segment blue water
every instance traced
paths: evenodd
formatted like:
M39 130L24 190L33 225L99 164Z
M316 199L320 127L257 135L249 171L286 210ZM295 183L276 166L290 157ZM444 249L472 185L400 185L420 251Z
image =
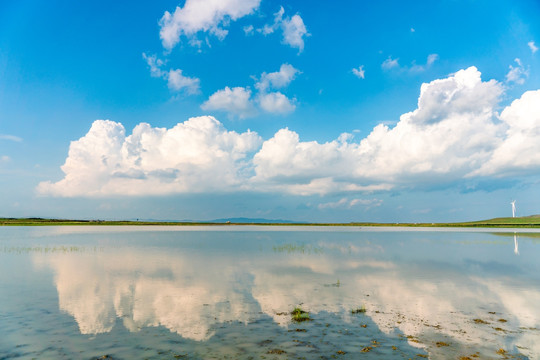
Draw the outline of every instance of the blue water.
M334 227L260 227L256 226L184 227L65 227L0 227L0 359L22 358L55 359L92 358L147 359L277 359L366 358L405 359L426 356L435 359L477 355L481 358L502 358L501 352L519 358L540 359L540 233L514 231L430 229ZM295 323L290 313L297 306L309 313L310 321ZM360 308L366 312L351 313Z

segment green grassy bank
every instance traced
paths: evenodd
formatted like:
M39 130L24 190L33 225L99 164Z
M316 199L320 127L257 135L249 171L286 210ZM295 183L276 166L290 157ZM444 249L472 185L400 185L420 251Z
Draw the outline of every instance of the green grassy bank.
M246 222L239 223L229 222L169 222L147 221L122 221L88 220L58 219L30 218L0 218L0 226L39 226L62 225L93 225L100 226L123 225L140 225L181 226L212 225L218 226L239 225L256 225L279 226L393 226L416 227L477 227L540 228L540 215L511 218L497 218L486 220L468 222L450 223L383 223L361 222L339 223L270 223L258 222L254 223Z

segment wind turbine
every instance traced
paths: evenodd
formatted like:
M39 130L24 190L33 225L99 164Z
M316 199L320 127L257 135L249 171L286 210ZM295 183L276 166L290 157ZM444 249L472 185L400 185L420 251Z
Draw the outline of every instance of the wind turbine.
M516 200L514 200L511 202L512 208L512 217L515 218L516 209L515 204Z

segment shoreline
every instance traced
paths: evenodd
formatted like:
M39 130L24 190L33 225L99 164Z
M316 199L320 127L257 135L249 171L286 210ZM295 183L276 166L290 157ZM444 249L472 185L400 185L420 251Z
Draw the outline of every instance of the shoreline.
M507 218L499 218L487 220L470 222L450 223L387 223L365 222L333 223L299 223L253 222L205 222L199 221L195 222L153 221L99 220L48 219L40 218L0 218L0 226L243 226L310 227L316 226L321 227L397 227L420 228L532 228L540 228L540 217L535 217Z

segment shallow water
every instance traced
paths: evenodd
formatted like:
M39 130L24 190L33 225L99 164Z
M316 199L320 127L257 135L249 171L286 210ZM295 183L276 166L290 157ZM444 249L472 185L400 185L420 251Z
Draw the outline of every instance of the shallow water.
M106 355L115 359L147 358L152 359L282 359L369 358L402 359L427 357L435 359L460 357L540 359L540 232L436 229L334 227L102 227L0 227L0 359L23 358L53 359L98 358ZM297 305L309 313L310 321L294 322L290 313Z

